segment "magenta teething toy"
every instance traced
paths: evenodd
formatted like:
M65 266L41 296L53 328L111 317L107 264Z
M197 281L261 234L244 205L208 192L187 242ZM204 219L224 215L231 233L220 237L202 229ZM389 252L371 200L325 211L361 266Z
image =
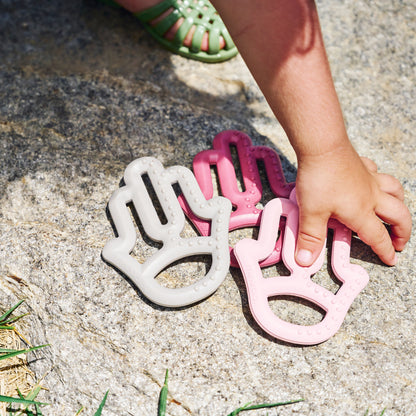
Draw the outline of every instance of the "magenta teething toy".
M297 264L294 257L296 240L298 228L298 208L293 197L289 200L284 198L277 198L269 202L263 210L258 240L246 239L242 240L236 244L234 251L244 277L247 289L250 309L257 323L267 332L278 339L295 344L310 345L318 344L328 339L338 331L350 306L355 298L366 285L369 279L365 270L360 266L349 263L351 231L336 220L331 219L329 225L334 231L331 260L331 267L342 285L336 294L313 282L310 277L322 267L325 249L323 249L318 258L310 267L302 267ZM288 295L308 300L323 309L326 313L322 321L317 324L308 326L292 324L281 319L274 314L269 305L268 298L280 295ZM282 216L286 217L282 256L285 265L291 272L290 276L280 276L264 279L259 264L273 252L279 229L279 221Z
M263 190L256 161L263 160L271 190L278 197L288 197L293 186L285 181L279 157L275 151L265 146L253 146L250 138L244 133L233 130L220 132L213 140L213 149L200 152L195 157L193 163L193 169L195 177L206 199L212 198L214 191L210 167L215 165L217 169L222 196L230 200L234 208L230 218L229 231L243 228L258 226L262 210L256 206L261 199ZM180 203L186 214L202 235L209 235L210 223L193 215L188 206L180 196ZM236 146L238 154L245 191L238 190L236 174L233 164L230 146ZM271 253L261 261L261 267L277 263L281 257L281 239L279 239ZM238 267L238 263L233 254L231 246L231 266Z

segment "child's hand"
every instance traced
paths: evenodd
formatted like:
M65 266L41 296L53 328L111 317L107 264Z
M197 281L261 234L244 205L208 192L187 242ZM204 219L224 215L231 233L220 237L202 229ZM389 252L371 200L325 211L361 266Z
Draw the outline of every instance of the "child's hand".
M358 234L362 241L370 246L383 262L390 266L397 262L395 250L401 251L409 239L412 225L410 213L404 203L404 191L398 180L388 175L377 173L377 167L371 160L360 157L349 144L330 153L305 157L300 159L296 184L298 205L300 209L299 228L296 257L298 264L308 266L316 259L322 248L327 232L327 222L330 216L335 218ZM390 224L390 235L383 223Z
M377 173L376 166L367 159L361 159L353 148L348 138L342 112L333 82L320 27L316 5L313 0L292 1L282 0L264 0L260 2L245 0L211 0L227 26L241 54L291 143L298 158L297 197L300 213L296 260L300 265L309 266L318 256L326 237L328 219L332 216L354 231L387 265L394 265L396 261L395 250L402 250L410 237L411 225L410 213L403 202L403 190L399 182L390 176ZM390 224L390 235L383 223Z

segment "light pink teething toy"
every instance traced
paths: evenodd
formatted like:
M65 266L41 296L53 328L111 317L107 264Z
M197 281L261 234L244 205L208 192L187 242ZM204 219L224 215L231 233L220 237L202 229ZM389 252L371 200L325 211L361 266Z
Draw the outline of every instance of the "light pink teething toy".
M244 133L233 130L220 132L213 140L213 149L203 151L197 154L193 161L193 169L195 177L204 195L208 199L212 198L214 190L210 167L215 165L217 169L222 196L230 200L234 208L231 214L229 226L230 231L247 227L259 226L262 210L255 206L261 199L263 191L257 164L259 160L263 161L270 187L275 196L288 197L294 185L286 183L278 154L273 150L264 146L253 146L250 138ZM180 203L186 214L197 228L202 235L209 235L210 223L194 215L180 196ZM238 154L245 190L240 191L238 187L235 169L232 161L231 146L236 146ZM261 261L261 266L266 266L278 262L281 257L281 238L275 244L274 248L268 256ZM238 267L237 263L230 246L231 256L231 266Z
M297 264L294 257L296 240L298 228L298 208L292 196L292 200L277 198L269 202L263 210L258 240L246 239L239 241L236 245L234 251L244 277L247 289L250 309L257 323L267 332L278 339L295 344L311 345L320 343L328 339L338 331L351 304L355 298L368 282L368 275L362 267L349 263L351 231L336 220L330 220L329 227L334 230L331 261L331 267L342 285L336 294L313 282L310 277L322 267L325 249L323 249L318 258L310 267L302 267ZM276 316L271 309L268 300L272 296L287 295L308 300L323 309L326 313L322 321L314 325L306 326L289 323ZM259 264L273 252L279 229L279 223L281 216L286 217L282 255L283 260L292 275L264 278Z
M124 176L125 185L114 192L109 201L109 209L119 236L107 242L102 252L103 258L130 277L145 296L159 305L174 307L189 305L205 298L214 292L223 281L229 268L228 233L228 222L231 209L231 203L223 197L212 198L208 202L203 195L191 171L182 166L175 166L165 169L157 159L150 157L144 157L131 162L126 169ZM170 288L160 285L155 278L167 266L180 259L197 254L209 254L212 258L211 268L207 274L196 282L184 287ZM185 226L185 217L172 185L178 183L190 208L195 215L209 221L212 225L209 235L189 238L182 238L180 234ZM135 246L137 237L134 224L127 205L132 202L145 232L152 240L162 242L162 248L141 264L130 254ZM145 173L149 177L165 215L167 222L162 225L143 180Z

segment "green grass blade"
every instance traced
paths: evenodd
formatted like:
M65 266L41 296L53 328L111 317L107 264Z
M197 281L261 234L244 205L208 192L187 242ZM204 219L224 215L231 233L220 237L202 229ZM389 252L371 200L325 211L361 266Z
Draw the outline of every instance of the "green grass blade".
M39 406L40 405L35 404L36 414L36 416L43 416L43 415Z
M298 400L293 400L285 402L273 403L266 403L255 405L251 405L250 406L251 402L246 404L243 406L234 410L234 411L227 415L228 416L237 416L240 412L245 411L259 409L269 408L288 405L304 401L304 399L296 399Z
M21 399L24 399L25 398L18 388L16 388L18 394Z
M166 369L164 384L161 389L159 397L158 412L158 416L165 416L167 404L168 386L168 369Z
M28 394L26 397L23 396L19 389L17 389L18 394L21 400L22 399L32 402L35 407L36 414L31 410L27 408L32 405L30 404L26 404L23 410L17 411L19 413L15 413L15 416L19 416L23 415L30 416L30 415L35 416L42 416L42 413L40 409L40 404L46 405L45 403L41 403L36 401L35 400L42 388L40 384L37 384Z
M386 410L386 409L385 407L380 415L381 416L383 416Z
M14 311L16 309L25 301L23 300L21 300L15 305L7 311L1 316L0 317L0 324L4 324L4 320L5 322L7 319Z
M49 344L45 344L47 345L42 345L33 347L28 349L17 350L1 351L0 349L0 360L11 358L18 355L28 353L35 350L49 346Z
M40 392L42 387L38 384L28 393L28 395L24 398L27 400L35 400L38 395Z
M2 325L4 325L8 326L13 323L26 316L30 314L26 313L21 315L20 315L16 317L13 317L2 322Z
M11 397L7 396L0 395L0 402L4 402L12 404L14 403L14 404L33 405L37 404L40 405L47 405L47 403L38 402L38 401L24 399Z
M247 403L241 407L238 408L233 411L229 414L226 416L235 416L242 411L246 410L248 407L249 406L250 406L252 402L249 402Z
M79 416L84 409L84 407L81 407L77 412L75 415L75 416Z
M10 326L0 325L0 329L5 330L14 330L15 328L14 326Z
M104 408L105 402L106 402L109 391L107 390L101 403L99 407L95 413L94 416L101 416L103 408Z

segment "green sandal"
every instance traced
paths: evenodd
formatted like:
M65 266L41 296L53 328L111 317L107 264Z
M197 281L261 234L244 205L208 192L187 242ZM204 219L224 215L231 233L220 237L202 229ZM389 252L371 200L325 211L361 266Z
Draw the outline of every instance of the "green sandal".
M214 63L223 62L235 56L238 52L224 24L215 9L208 0L163 0L162 2L150 8L135 14L147 31L165 47L171 51L185 57L203 62ZM184 19L173 40L166 39L164 35L180 18ZM190 47L183 45L184 40L189 31L195 25L195 31L192 38L192 43ZM207 51L201 51L201 44L205 32L208 32L209 39ZM150 23L169 9L173 9L170 13L160 21L154 25ZM225 42L224 48L220 49L220 37L222 36ZM108 4L114 4L113 0L101 0Z

